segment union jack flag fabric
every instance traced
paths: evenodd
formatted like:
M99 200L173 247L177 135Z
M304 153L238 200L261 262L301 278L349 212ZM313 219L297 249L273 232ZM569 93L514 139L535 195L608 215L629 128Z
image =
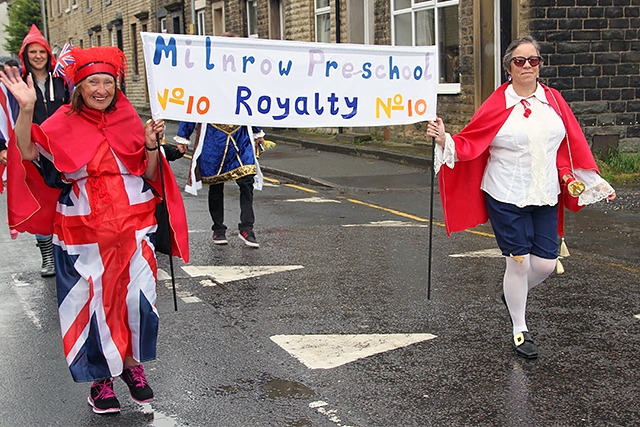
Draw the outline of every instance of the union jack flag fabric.
M60 174L50 161L50 154L41 149L41 160L44 177L48 183L58 182L62 188L54 223L54 254L57 276L58 303L64 353L74 381L87 382L119 375L122 371L125 356L130 356L141 363L155 358L158 327L158 313L156 307L156 281L155 234L157 227L154 215L157 201L151 187L140 177L129 174L108 144L104 142L93 159L77 172Z
M17 101L4 85L0 84L0 140L3 144L4 148L8 147L13 134L13 130L19 110ZM7 178L7 172L4 164L0 164L0 195L4 190L4 182Z
M71 52L71 45L67 41L64 45L59 55L53 71L52 73L53 77L64 77L68 84L70 85L71 81L71 77L66 75L66 67L75 62L75 60Z

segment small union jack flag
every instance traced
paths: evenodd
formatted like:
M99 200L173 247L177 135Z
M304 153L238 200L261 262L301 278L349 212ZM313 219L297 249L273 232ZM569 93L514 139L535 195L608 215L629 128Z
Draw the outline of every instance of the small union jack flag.
M72 55L71 50L71 45L67 41L64 45L59 55L55 66L53 72L53 77L64 77L68 79L65 72L66 67L75 61Z

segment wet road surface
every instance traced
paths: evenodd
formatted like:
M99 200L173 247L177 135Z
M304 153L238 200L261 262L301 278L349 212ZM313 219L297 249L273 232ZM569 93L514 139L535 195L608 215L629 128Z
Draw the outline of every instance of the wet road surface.
M0 247L5 255L0 271L0 343L0 369L1 425L186 426L628 426L638 425L640 306L638 255L638 212L592 208L568 217L567 236L571 257L562 260L566 274L554 274L530 294L527 319L541 358L529 362L512 354L508 315L499 298L504 260L496 254L490 226L446 237L437 200L435 212L431 300L426 299L429 175L426 170L360 157L350 157L280 143L261 157L269 185L255 195L257 250L246 247L233 233L238 216L238 191L233 182L225 185L229 246L213 246L205 190L195 196L184 195L189 220L192 257L189 267L176 260L175 269L179 311L173 311L171 279L160 280L158 303L161 321L157 360L145 366L157 400L146 407L131 403L120 380L115 387L124 409L118 416L96 416L86 404L87 384L73 384L64 362L58 330L54 281L38 277L39 255L30 235L11 242L7 232L0 233ZM187 159L172 163L180 184L185 183ZM158 256L163 271L170 270L166 256ZM308 184L292 177L314 177ZM289 177L267 172L289 171Z

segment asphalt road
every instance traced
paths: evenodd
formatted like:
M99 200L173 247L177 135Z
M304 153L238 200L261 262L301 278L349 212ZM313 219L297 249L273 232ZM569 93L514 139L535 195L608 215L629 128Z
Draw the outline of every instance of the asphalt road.
M539 360L527 361L515 356L510 346L510 323L499 297L504 260L497 254L489 226L446 237L437 199L433 230L429 230L429 172L424 169L362 157L331 153L280 142L260 157L268 183L255 195L256 231L260 249L247 248L233 233L239 214L237 186L226 184L229 246L212 245L206 189L195 196L183 195L188 215L192 258L188 266L174 260L175 281L163 274L158 288L161 323L157 360L144 365L157 399L148 405L137 405L128 398L124 383L116 381L116 391L124 408L119 416L95 416L86 403L88 384L73 384L60 345L54 280L39 278L39 255L32 235L10 240L8 231L0 232L0 296L0 426L300 426L632 426L640 424L638 356L640 350L639 213L600 205L568 216L567 239L572 256L562 260L566 273L553 275L530 295L527 320L540 351ZM427 300L429 233L433 239L431 299ZM184 184L189 159L171 163L180 184ZM171 271L167 256L158 255L163 272ZM174 312L172 282L176 285L179 310Z

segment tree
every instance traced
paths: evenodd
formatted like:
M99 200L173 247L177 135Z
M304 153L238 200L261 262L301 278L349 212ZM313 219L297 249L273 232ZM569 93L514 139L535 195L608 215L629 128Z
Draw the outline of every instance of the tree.
M12 55L17 56L24 38L30 30L32 24L35 24L42 32L42 18L40 6L40 2L32 0L14 0L9 3L8 12L9 24L5 26L7 36L4 46Z

